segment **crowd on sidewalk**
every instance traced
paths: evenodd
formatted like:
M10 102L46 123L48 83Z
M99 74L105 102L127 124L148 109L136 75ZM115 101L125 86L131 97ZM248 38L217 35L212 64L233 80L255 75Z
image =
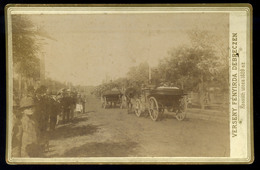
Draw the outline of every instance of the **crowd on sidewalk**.
M85 112L85 101L84 96L77 92L73 92L69 89L63 89L55 94L51 93L46 86L41 86L36 90L31 86L27 88L27 93L22 97L20 101L13 100L13 119L12 123L13 127L12 132L12 157L44 157L44 153L49 151L49 139L50 135L55 129L57 124L62 124L71 123L73 119L76 112Z

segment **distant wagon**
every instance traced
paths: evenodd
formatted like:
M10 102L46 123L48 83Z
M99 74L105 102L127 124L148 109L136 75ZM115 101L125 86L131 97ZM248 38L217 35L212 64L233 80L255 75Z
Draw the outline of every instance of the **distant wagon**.
M118 105L120 106L122 102L122 95L123 95L120 91L116 89L112 89L112 90L105 91L102 95L101 100L102 104L102 108L115 107Z
M187 106L186 95L182 90L176 87L158 87L156 88L148 88L142 89L142 92L140 97L136 100L135 105L135 112L138 117L140 117L144 112L148 111L150 116L153 121L155 121L159 120L162 116L165 110L166 109L171 112L175 112L176 114L176 119L180 121L184 119L186 115L186 110Z

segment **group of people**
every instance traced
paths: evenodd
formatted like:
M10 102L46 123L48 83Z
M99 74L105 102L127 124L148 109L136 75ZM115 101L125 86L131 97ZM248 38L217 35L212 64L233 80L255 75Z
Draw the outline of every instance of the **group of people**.
M49 140L50 134L54 131L57 124L59 123L63 124L71 122L74 116L76 110L76 106L79 105L83 106L81 112L84 112L85 100L80 96L82 95L72 92L68 89L63 89L55 94L51 94L46 86L41 86L36 90L31 86L27 88L27 92L25 96L21 98L21 99L18 103L17 100L13 100L13 118L12 149L12 153L13 157L39 157L43 156L45 152L49 150ZM58 117L62 117L59 122Z

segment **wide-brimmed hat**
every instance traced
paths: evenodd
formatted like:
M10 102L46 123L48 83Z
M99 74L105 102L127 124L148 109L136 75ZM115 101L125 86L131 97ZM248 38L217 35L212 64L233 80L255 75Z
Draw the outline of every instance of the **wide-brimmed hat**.
M41 94L46 93L47 89L47 87L43 85L39 87L36 91L37 94Z
M24 97L23 99L22 97L20 104L20 108L26 108L31 107L35 105L35 103L32 97Z
M32 86L28 86L27 91L27 93L34 93L35 91L34 87Z

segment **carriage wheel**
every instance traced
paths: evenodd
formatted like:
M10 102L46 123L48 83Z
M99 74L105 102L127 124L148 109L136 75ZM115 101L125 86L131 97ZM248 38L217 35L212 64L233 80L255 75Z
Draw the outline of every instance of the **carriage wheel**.
M157 121L159 117L159 109L157 101L154 97L150 97L149 100L149 112L150 116L153 121Z
M176 114L176 119L180 121L181 121L186 117L186 113L179 110L178 110Z
M139 99L136 101L135 108L135 114L138 116L136 117L140 117L142 113L141 104L140 100Z
M102 108L104 108L104 109L107 107L107 103L106 98L105 96L103 103L102 104Z
M180 121L182 121L186 116L187 104L186 99L184 96L181 100L180 98L180 104L179 108L176 113L176 119Z

